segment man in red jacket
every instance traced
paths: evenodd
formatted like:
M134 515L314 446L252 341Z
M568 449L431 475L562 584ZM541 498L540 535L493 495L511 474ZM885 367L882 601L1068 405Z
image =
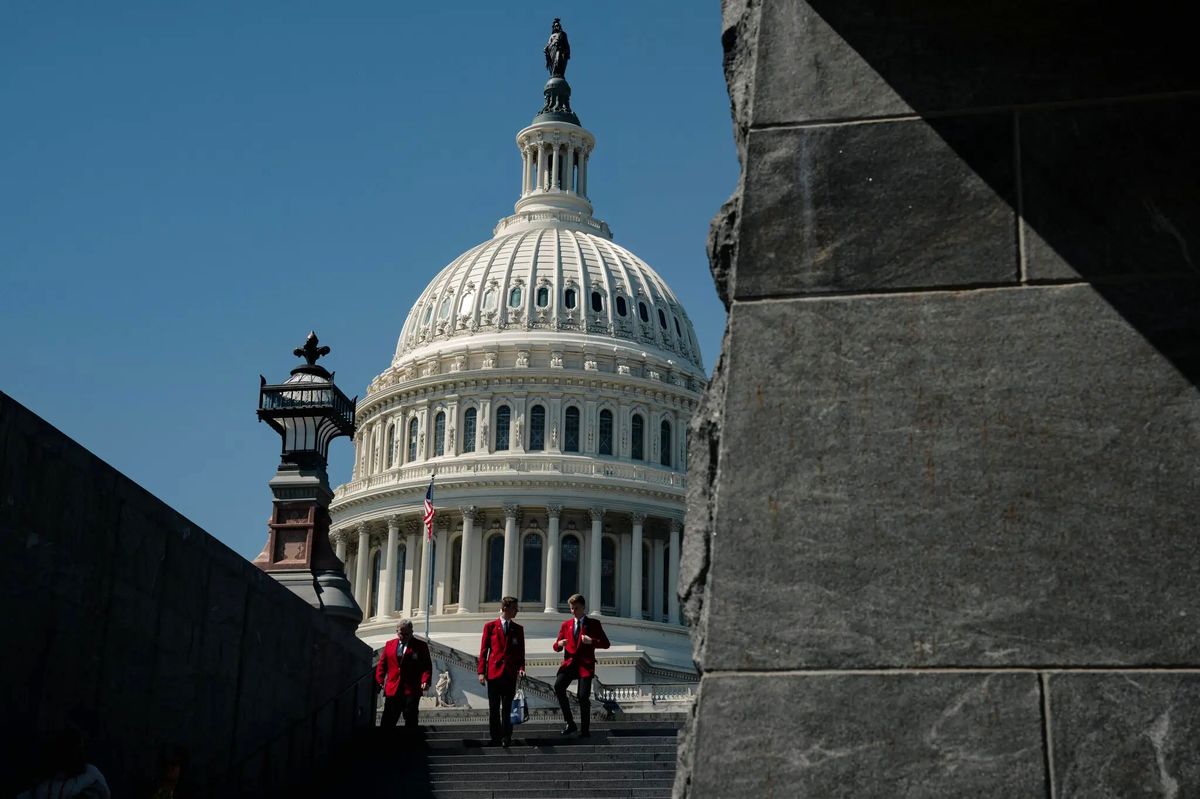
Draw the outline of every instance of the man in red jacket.
M506 595L501 601L501 617L484 624L478 664L478 678L481 685L486 683L489 703L489 730L492 745L499 744L507 748L511 742L512 726L510 713L518 679L525 676L525 646L523 628L514 621L519 608L517 598Z
M580 737L588 737L590 733L590 699L596 664L595 649L608 649L610 644L598 619L586 617L586 600L581 594L573 594L568 601L574 618L563 621L553 647L555 651L565 651L564 659L559 669L555 683L555 689L566 724L560 734L567 735L577 730L567 697L567 688L572 680L578 680L577 693L581 714Z
M418 723L419 699L430 683L432 674L432 665L428 647L426 643L414 637L412 621L404 618L396 627L397 638L387 642L380 656L376 669L376 683L384 690L385 702L380 727L394 727L402 712L406 728L416 729Z

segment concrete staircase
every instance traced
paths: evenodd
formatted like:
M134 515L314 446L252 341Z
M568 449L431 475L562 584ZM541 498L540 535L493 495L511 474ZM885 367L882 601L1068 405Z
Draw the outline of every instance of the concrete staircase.
M403 730L373 730L332 762L320 784L312 786L314 795L333 796L367 795L467 799L669 799L676 769L678 732L684 721L675 714L656 714L648 718L592 723L590 739L559 735L560 722L531 721L514 729L513 743L509 749L488 746L486 726L439 724L423 727L418 736Z

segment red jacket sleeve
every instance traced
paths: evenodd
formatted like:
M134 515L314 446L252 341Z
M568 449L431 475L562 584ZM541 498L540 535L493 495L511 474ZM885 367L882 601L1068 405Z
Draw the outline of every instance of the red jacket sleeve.
M422 672L421 683L427 685L431 684L432 680L432 663L428 647L423 641L420 651L420 663Z
M588 626L596 628L590 633L593 643L594 648L599 649L606 649L610 648L610 643L603 629L602 623L597 620L590 621Z
M521 627L516 643L518 644L519 652L517 659L517 671L525 671L525 643L523 627Z
M376 683L381 687L384 685L387 671L386 661L387 653L387 643L380 653L376 667L375 676Z
M478 674L483 676L486 672L487 654L490 642L491 622L486 622L483 628L481 644L478 660Z
M564 630L566 625L564 623L560 628L552 647L555 652L560 652L564 648L558 643L566 637Z

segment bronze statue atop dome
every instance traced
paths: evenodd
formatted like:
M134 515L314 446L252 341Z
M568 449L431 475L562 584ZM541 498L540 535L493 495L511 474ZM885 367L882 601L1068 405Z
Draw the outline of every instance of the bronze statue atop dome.
M554 18L552 25L552 31L544 51L545 55L546 67L551 77L565 78L565 73L570 54L570 48L567 34L562 28L559 18Z

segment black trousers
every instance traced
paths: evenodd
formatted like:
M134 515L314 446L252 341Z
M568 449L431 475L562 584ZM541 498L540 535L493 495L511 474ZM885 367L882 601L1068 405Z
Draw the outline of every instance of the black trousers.
M418 725L419 702L420 696L416 694L406 697L401 692L394 696L385 697L385 701L380 726L385 728L396 726L398 719L403 715L405 728L415 729Z
M516 689L516 678L502 678L487 681L487 687L489 707L489 730L491 741L496 742L504 738L510 738L512 734L512 726L510 712Z
M555 682L554 689L558 699L564 720L568 724L573 724L573 718L567 694L567 688L573 680L578 680L577 693L581 714L580 728L587 732L590 724L590 697L592 690L592 677L580 677L578 667L569 667L559 671Z

